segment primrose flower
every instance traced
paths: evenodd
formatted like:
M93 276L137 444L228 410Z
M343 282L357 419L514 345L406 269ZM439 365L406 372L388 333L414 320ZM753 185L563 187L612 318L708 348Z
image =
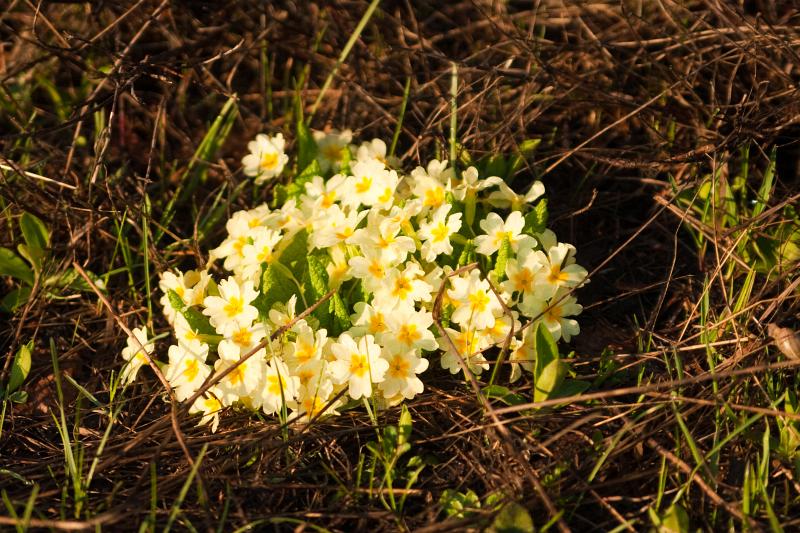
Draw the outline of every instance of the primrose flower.
M380 205L388 207L392 204L394 190L399 180L397 174L394 170L387 170L382 162L374 159L356 161L352 166L352 176L348 177L345 183L346 191L342 199L342 203L353 208L363 205L368 206Z
M375 291L373 303L390 309L402 304L413 306L416 301L430 301L433 287L423 279L425 273L417 262L408 261L403 270L392 268L386 273L386 281Z
M456 374L462 370L459 360L459 356L463 359L470 371L474 374L479 375L484 371L489 369L489 365L481 351L489 346L488 338L475 329L462 327L459 332L450 328L444 328L447 337L443 336L438 340L439 345L443 347L445 351L441 358L441 366L452 374Z
M527 205L531 204L544 194L545 188L541 181L535 180L525 195L520 195L516 193L503 181L498 183L498 190L491 192L485 201L494 207L516 211L522 210Z
M326 181L320 176L316 176L309 182L305 183L306 196L311 202L314 208L328 209L337 202L341 200L342 193L344 192L343 186L346 180L346 176L338 174Z
M385 317L388 331L382 338L383 343L396 349L405 351L415 349L432 351L438 348L434 335L429 329L433 323L433 318L431 313L427 311L417 311L413 306L401 304Z
M328 406L333 394L334 386L330 379L326 379L299 386L297 394L297 400L293 402L289 402L289 405L292 409L291 418L295 419L298 423L306 423L313 419L325 415L338 415L336 408L342 401L337 401Z
M315 332L304 320L300 320L291 328L296 334L295 341L288 346L288 352L286 356L286 361L289 365L289 369L293 372L296 372L311 362L322 359L323 348L328 344L327 334L327 330L323 328Z
M210 259L213 260L217 258L224 259L223 265L226 270L235 271L238 269L244 258L244 246L250 242L251 234L254 228L260 225L261 221L258 217L247 211L240 211L235 213L226 224L226 229L228 233L228 237L216 248L210 251Z
M335 171L339 169L345 158L348 146L352 139L352 131L348 129L340 132L336 130L332 130L327 133L319 131L314 131L313 136L317 144L318 150L317 160L323 173L331 169Z
M135 328L132 330L133 336L128 338L126 347L122 349L122 357L127 363L124 367L121 373L122 383L126 385L134 381L139 370L142 366L148 364L148 358L154 351L154 345L148 338L147 328Z
M537 296L542 299L551 298L561 288L572 288L577 286L585 280L588 274L585 268L575 264L575 249L571 244L559 243L546 249L548 254L541 251L535 252L537 259L542 266L535 276L534 283Z
M369 160L377 160L386 166L396 166L399 162L393 157L387 156L387 148L386 144L383 140L375 138L370 141L363 142L356 150L356 159L360 161Z
M178 401L184 401L194 394L211 372L211 367L205 363L209 348L207 344L199 344L200 349L196 351L182 344L170 346L168 351L169 363L163 371L172 388Z
M378 209L373 208L368 214L366 227L356 230L349 242L358 246L363 250L367 248L375 248L381 251L392 266L405 261L408 255L416 250L416 245L413 238L400 234L402 227L401 223L390 217L383 216Z
M378 248L367 247L362 249L364 256L357 256L353 257L349 260L350 274L354 277L362 280L364 287L367 291L373 292L377 290L386 282L388 272L398 263L390 260L393 258L386 252Z
M218 395L219 391L216 387L212 387L211 389L197 399L189 410L190 414L198 413L202 413L203 415L197 425L211 424L211 429L212 433L217 431L219 423L219 415L223 407Z
M453 287L447 291L447 295L456 308L451 317L451 321L460 325L475 328L480 330L493 327L495 322L495 317L502 314L502 307L487 281L480 278L480 274L477 270L473 270L465 277L456 277L451 280Z
M207 296L204 300L205 308L202 313L209 316L211 325L222 335L229 336L242 327L249 327L258 316L258 310L250 304L258 295L258 291L254 290L252 281L246 281L239 285L235 278L229 277L218 285L219 296Z
M462 224L461 219L462 213L456 213L448 217L447 216L452 206L449 204L444 204L437 208L433 214L429 222L424 222L420 223L420 229L417 235L424 241L421 249L422 259L429 262L433 262L439 254L444 254L449 255L453 253L453 248L449 238L460 229Z
M277 135L271 137L264 134L258 134L254 140L248 143L248 150L251 152L242 159L242 163L245 175L255 178L255 183L260 184L279 175L288 161L288 157L284 152L285 141L282 134L278 133Z
M536 287L536 281L538 274L543 267L540 254L535 252L529 242L520 246L519 252L515 258L509 258L506 264L506 272L507 280L502 283L503 289L510 294L515 293L526 295L533 294Z
M382 342L382 335L389 330L386 322L387 318L383 311L379 308L374 307L365 302L357 302L354 307L355 312L351 317L353 326L350 330L351 335L355 337L360 337L368 334L373 336L377 342Z
M247 401L253 404L255 400L261 400L258 392L263 385L264 373L264 359L266 355L266 349L261 349L249 358L243 361L239 358L231 359L221 357L215 362L214 367L216 373L220 373L234 366L232 371L223 378L217 385L220 393L219 397L226 405L230 405L238 400Z
M417 375L427 370L429 364L428 360L420 357L415 350L399 350L385 349L383 357L387 361L388 365L384 381L379 384L379 388L387 400L399 395L407 399L411 399L418 394L423 393L424 385Z
M556 342L562 337L568 343L572 336L579 334L580 328L577 320L568 317L580 314L583 309L574 296L566 296L567 290L561 289L553 296L552 300L543 300L532 297L527 301L523 300L520 305L520 309L524 315L533 318L541 316L542 321L553 337Z
M261 279L262 265L273 262L273 251L282 238L281 234L277 231L269 229L265 227L258 227L252 231L251 236L252 243L246 244L243 248L243 258L240 268L243 279L252 280L255 284L260 284Z
M511 363L511 371L510 382L516 382L522 375L522 369L532 373L534 369L534 364L536 359L536 355L534 349L533 339L535 336L535 328L530 327L526 329L521 341L515 337L512 341L510 348L509 362Z
M264 386L261 395L261 407L265 414L269 415L280 412L282 407L286 403L291 402L295 399L300 382L299 378L290 374L289 369L285 363L274 356L266 366L266 372L264 382Z
M317 225L314 232L309 236L309 241L313 247L322 249L348 242L349 243L358 225L368 214L368 210L358 211L353 209L348 212L344 212L338 205L334 205L316 220Z
M500 216L493 212L489 213L486 218L480 222L480 226L486 233L475 238L476 252L485 255L490 256L499 250L505 238L508 238L513 251L516 252L519 248L521 243L526 243L531 245L535 244L535 239L529 235L521 234L525 223L522 213L518 211L513 211L508 216L505 223Z
M462 174L462 181L453 190L453 196L460 201L464 202L467 197L475 196L478 191L504 183L500 177L496 176L492 176L482 180L478 179L478 170L473 166L469 166Z
M369 334L356 341L347 333L343 333L336 342L332 344L331 350L336 359L329 365L333 382L339 384L348 383L350 397L357 400L363 397L370 397L372 393L372 384L382 382L389 366L388 362L380 357L381 347L374 342L374 338Z

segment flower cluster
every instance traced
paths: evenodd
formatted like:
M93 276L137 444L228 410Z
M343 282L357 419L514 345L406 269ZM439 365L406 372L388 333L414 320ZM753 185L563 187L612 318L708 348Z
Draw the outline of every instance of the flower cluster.
M299 420L336 413L351 401L367 399L382 407L413 398L425 389L420 375L435 363L455 375L467 368L477 376L490 368L486 350L510 341L511 380L531 369L535 355L523 321L541 321L555 340L568 340L580 331L575 317L582 309L570 292L586 281L587 271L575 263L575 250L544 227L543 185L536 181L525 194L517 194L499 177L483 177L474 165L458 173L449 162L436 160L403 174L380 139L353 146L350 131L307 136L304 160L312 162L274 190L276 203L234 213L226 223L227 237L210 252L209 268L225 274L215 280L211 270L163 273L160 284L164 312L176 335L162 370L180 402L197 395L191 408L215 429L221 408L235 404ZM244 173L259 182L277 178L291 167L282 136L257 135L243 161ZM127 347L125 377L133 377L145 358L131 355L139 348L153 349L144 333L133 349ZM210 387L203 385L226 369L228 373Z

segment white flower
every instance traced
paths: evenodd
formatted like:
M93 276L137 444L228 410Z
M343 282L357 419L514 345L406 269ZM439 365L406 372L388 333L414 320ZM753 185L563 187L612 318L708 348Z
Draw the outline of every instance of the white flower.
M334 246L341 243L349 243L358 225L368 213L368 210L358 211L354 209L347 212L343 211L338 205L334 205L325 211L315 222L314 230L309 237L309 241L313 247L322 249Z
M486 218L480 222L480 226L486 234L476 237L475 241L477 253L489 256L498 251L505 238L507 237L515 253L523 242L532 246L536 242L532 236L521 234L525 222L522 213L518 211L513 211L508 216L505 223L500 216L493 212L488 214Z
M399 180L397 173L393 170L387 170L379 160L369 159L371 160L358 161L352 165L352 176L348 177L344 186L346 191L340 202L354 209L360 205L390 207L393 200L393 194Z
M276 330L289 324L296 318L296 311L297 295L293 294L285 304L277 303L269 310L268 315L269 320L274 325Z
M383 216L378 209L374 208L368 214L366 227L356 230L349 242L360 247L362 251L366 248L377 248L383 253L387 260L393 266L405 261L409 253L413 253L416 249L416 244L410 236L399 235L403 225L392 217Z
M433 334L429 329L433 323L433 318L431 313L427 311L417 311L413 306L401 304L386 316L386 324L389 331L382 336L382 343L400 351L419 349L429 351L435 350L438 346Z
M497 176L492 176L482 180L478 180L478 170L473 166L469 166L462 174L462 181L453 190L453 196L460 201L464 202L467 197L474 197L477 192L486 188L504 183L502 179Z
M298 423L306 423L313 419L326 415L338 415L336 408L341 402L341 400L331 403L328 407L334 388L333 384L330 379L321 379L318 381L309 383L308 385L302 385L298 388L296 401L291 403L292 413L291 417Z
M382 310L372 306L365 302L357 302L354 306L355 313L351 316L353 326L350 330L350 334L354 337L360 337L368 334L374 336L377 342L382 342L382 334L388 331L388 327L386 323L386 316Z
M481 330L493 327L495 322L495 317L502 315L502 307L487 281L480 278L480 274L477 270L473 270L465 277L456 277L451 280L453 287L447 291L447 295L456 308L451 317L452 321L463 326L475 328Z
M211 429L212 433L216 432L219 424L219 414L223 407L222 403L218 398L219 390L213 386L210 390L196 400L190 409L190 413L204 413L197 425L211 424Z
M347 333L343 333L336 342L332 344L331 351L337 359L329 364L332 379L338 384L348 383L349 388L348 392L352 399L358 399L372 396L372 384L382 382L389 365L386 360L380 357L381 347L374 342L374 338L369 334L356 341Z
M418 263L409 260L402 271L397 268L390 269L386 275L386 281L374 293L373 305L389 309L393 308L400 304L404 304L413 306L415 302L420 301L426 302L431 300L431 292L434 288L423 279L424 273Z
M559 243L546 249L548 254L541 251L535 252L537 259L542 266L534 278L535 291L538 298L545 299L551 298L561 288L573 288L584 282L588 274L587 270L575 263L575 248L571 245L564 243Z
M255 178L255 183L260 184L279 175L288 161L288 157L284 152L285 141L282 134L278 133L277 135L271 137L264 134L258 134L254 141L248 142L248 150L251 152L242 159L245 175Z
M275 357L272 357L267 365L263 390L261 396L261 407L265 414L274 414L280 412L283 405L295 400L300 382L298 377L290 375L289 370L286 364Z
M449 204L445 204L436 209L429 221L420 223L419 237L424 241L422 245L421 252L422 259L429 262L433 262L439 254L444 254L449 255L453 253L453 248L450 242L451 235L458 232L461 227L461 213L456 213L448 217L447 216L452 206Z
M341 201L341 197L344 190L343 186L346 180L346 176L338 174L326 181L320 176L316 176L309 182L305 183L306 196L314 208L320 208L323 210L330 208L335 202Z
M257 215L247 211L240 211L233 214L226 224L226 229L228 233L228 237L216 248L210 251L210 260L212 261L217 258L224 259L224 268L230 271L236 271L244 258L243 250L245 245L249 243L251 234L255 228L259 226L261 222Z
M349 260L350 274L357 279L361 279L365 289L370 292L374 292L386 283L387 273L398 262L390 261L391 257L381 249L372 247L366 247L361 249L363 256L357 256L353 257Z
M541 181L536 180L531 186L525 195L519 195L512 190L505 182L498 183L499 189L490 193L486 200L491 206L503 209L509 209L513 211L521 211L526 205L531 204L544 194L545 188Z
M239 358L231 359L221 357L215 363L214 368L217 375L233 366L235 368L217 384L220 393L219 397L225 405L230 405L239 400L245 401L255 407L260 399L259 391L263 385L264 373L264 359L266 355L266 349L261 349L248 359L243 361Z
M126 346L122 351L122 357L127 363L124 367L121 373L121 377L123 384L128 384L134 381L139 370L142 366L148 364L149 356L154 352L154 345L148 338L147 328L142 327L132 329L133 337L128 337Z
M184 401L194 394L211 372L211 367L205 363L209 348L207 344L198 343L191 348L184 344L171 345L168 351L169 363L164 370L164 374L174 391L178 401Z
M317 159L320 165L322 172L326 172L330 169L338 170L345 157L345 153L352 138L352 130L345 130L341 132L333 130L327 133L319 131L314 131L313 136L317 144L318 150L318 154Z
M520 246L519 252L515 258L509 258L506 264L506 275L508 279L502 283L503 289L510 294L516 293L525 294L532 294L535 289L535 282L537 274L542 268L540 255L536 253L528 243Z
M291 328L296 334L295 341L288 345L288 352L286 357L286 361L291 371L296 372L301 368L313 361L321 360L323 348L327 345L328 341L327 336L327 330L323 328L315 332L304 320L300 320Z
M534 351L534 347L535 327L528 327L525 331L521 341L516 338L512 339L510 350L509 361L512 366L510 380L512 383L521 377L523 369L529 372L533 372L536 355Z
M384 381L378 385L387 400L399 395L407 399L411 399L416 395L422 393L424 389L424 385L417 375L427 370L429 364L428 360L420 357L415 350L402 350L384 349L383 357L388 362L388 368Z
M438 339L438 344L446 350L440 359L442 368L449 370L451 374L457 374L461 369L459 355L472 373L478 375L489 369L489 365L481 351L489 346L488 339L475 329L462 327L459 332L449 328L444 329L450 341L444 336Z
M164 293L160 300L165 316L170 324L174 323L177 311L173 307L169 295L169 291L172 290L180 297L184 305L188 306L201 305L205 294L204 294L210 277L206 271L199 272L194 270L190 270L184 273L179 271L175 273L168 271L163 272L160 276L159 285L160 290Z
M218 285L219 296L207 296L204 300L205 308L202 313L209 316L211 325L222 335L229 336L239 329L245 327L249 327L258 316L258 310L250 304L258 295L258 291L254 290L252 281L246 281L240 286L234 277L229 277Z
M580 314L583 309L573 296L563 297L567 293L567 289L561 289L553 296L552 300L542 300L532 297L527 301L523 300L520 309L524 315L533 318L540 317L556 342L562 337L568 343L572 336L579 334L580 328L577 321L568 317Z
M277 231L264 227L260 227L253 230L251 234L252 243L246 244L243 248L243 258L240 268L241 274L244 279L253 281L258 286L261 280L262 265L271 263L273 260L273 251L277 245L281 240L281 234Z

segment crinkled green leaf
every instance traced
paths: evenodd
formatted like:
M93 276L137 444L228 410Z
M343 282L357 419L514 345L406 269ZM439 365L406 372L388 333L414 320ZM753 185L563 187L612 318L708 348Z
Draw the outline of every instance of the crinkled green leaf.
M253 304L259 311L261 317L266 318L270 310L274 304L279 302L284 303L288 301L294 293L295 282L284 274L283 269L278 266L270 264L263 270L259 296L254 300Z
M306 302L310 305L312 305L322 298L328 291L328 274L320 258L313 254L307 256L306 262L307 266L306 274L304 277L304 291ZM332 316L329 303L326 302L318 307L312 314L319 320L320 326L326 329L332 334L333 324L333 316Z
M41 272L45 257L47 252L41 248L31 248L25 244L18 244L17 250L20 255L29 262L35 272Z
M351 319L347 307L339 293L335 293L331 298L329 308L334 317L333 335L338 335L351 328Z
M5 275L13 277L31 285L34 283L34 272L18 255L8 248L0 247L0 275Z
M504 506L496 516L491 526L488 531L491 533L533 533L535 530L532 518L526 509L521 505L515 502L510 502Z
M548 214L547 198L541 198L529 213L528 211L524 218L525 222L523 229L523 233L530 234L542 233L547 228Z
M301 272L304 267L301 263L305 263L304 259L308 256L307 242L308 234L306 230L302 229L294 234L291 238L284 238L283 242L279 244L275 252L279 262L295 273L298 279L302 276Z
M31 351L33 347L33 341L31 341L20 347L15 355L12 365L8 385L6 391L8 394L12 393L20 387L27 377L30 371L31 365Z
M476 248L472 240L468 240L465 245L459 257L458 263L458 267L462 267L475 261L476 257L475 252Z
M501 281L505 278L505 274L507 262L512 253L512 247L508 235L505 235L499 249L495 264L494 271L497 281Z
M209 318L198 309L194 307L187 307L183 309L182 313L187 322L194 332L203 335L207 335L211 336L216 335L216 331L210 324Z
M564 378L565 370L559 358L559 354L555 341L543 322L539 321L534 340L534 351L537 355L534 370L534 402L543 401L552 397L558 390Z

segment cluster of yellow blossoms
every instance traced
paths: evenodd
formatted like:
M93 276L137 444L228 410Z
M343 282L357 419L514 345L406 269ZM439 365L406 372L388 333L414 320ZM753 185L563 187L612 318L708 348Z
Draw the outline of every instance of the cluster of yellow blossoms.
M535 357L529 333L536 328L520 329L523 317L542 322L556 341L578 334L576 316L583 310L569 291L586 282L587 271L575 263L575 247L558 242L554 233L544 228L537 206L545 189L537 180L525 194L517 194L499 177L481 178L475 166L458 173L447 161L433 161L404 175L379 139L353 146L351 132L315 133L311 163L275 191L276 208L265 205L234 213L226 224L227 238L210 253L209 269L219 262L226 273L216 281L210 271L164 272L161 277L162 305L176 339L161 370L181 402L205 388L190 408L216 429L221 408L237 404L302 421L326 414L335 414L351 400L369 399L379 405L393 405L423 392L421 376L432 362L455 374L462 371L461 360L477 376L490 368L486 350L510 340L511 381L518 379L525 368L530 371ZM280 176L289 166L282 136L257 135L243 161L244 173L260 183ZM125 381L132 381L154 347L144 329L136 329L123 354L128 362L122 374ZM224 378L207 388L210 378L228 369ZM442 316L441 330L434 323L434 309ZM459 268L477 262L482 268Z

